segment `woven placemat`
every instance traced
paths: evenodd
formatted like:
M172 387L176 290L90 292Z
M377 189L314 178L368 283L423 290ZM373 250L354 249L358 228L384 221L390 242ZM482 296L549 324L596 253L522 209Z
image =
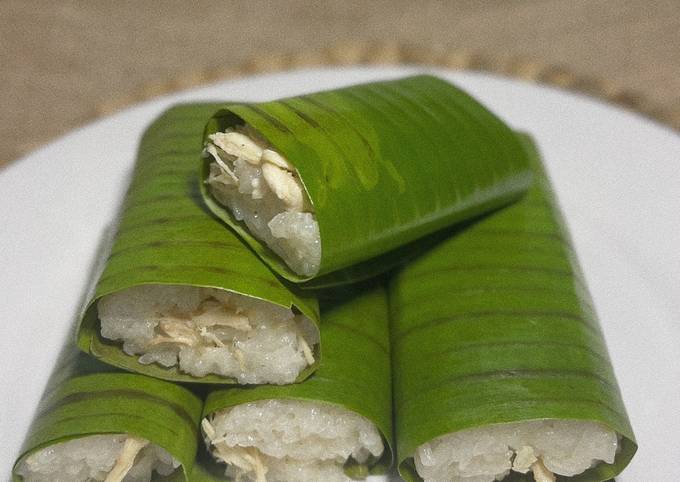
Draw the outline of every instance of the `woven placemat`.
M161 95L221 80L238 78L250 75L303 68L326 66L373 65L393 65L404 64L442 67L454 70L468 70L488 72L554 86L583 93L635 111L672 127L680 131L680 106L661 106L650 101L641 93L625 89L610 81L577 74L562 66L543 63L537 60L513 56L500 57L440 47L425 48L395 43L343 43L327 49L306 51L294 53L279 53L259 56L232 68L209 68L199 71L184 73L167 82L150 85L123 97L105 101L95 107L90 117L95 118L115 112L130 105Z
M612 81L578 74L566 67L523 57L491 55L441 46L423 47L400 43L370 42L355 43L340 43L327 49L277 53L258 56L235 67L223 68L209 67L201 70L182 73L166 82L150 84L121 97L106 99L94 105L81 116L60 126L61 134L103 116L111 114L131 105L162 95L222 80L293 69L326 66L379 65L416 65L440 67L455 70L466 70L487 72L532 82L550 85L586 94L635 111L680 131L680 105L664 104L652 101L642 93L623 88ZM0 159L0 169L7 165L9 160L24 155L51 139L32 135L28 141L16 141L9 159Z

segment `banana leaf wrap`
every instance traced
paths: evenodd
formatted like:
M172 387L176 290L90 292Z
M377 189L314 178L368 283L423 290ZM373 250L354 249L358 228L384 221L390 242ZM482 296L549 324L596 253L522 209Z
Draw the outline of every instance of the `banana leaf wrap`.
M122 207L116 233L109 248L104 249L103 268L84 312L77 331L77 345L84 351L109 364L132 371L163 379L181 382L234 383L233 379L211 374L200 378L180 372L177 367L166 368L156 364L144 365L138 363L137 356L126 355L119 343L101 338L96 303L102 296L140 285L182 285L218 288L260 299L301 312L318 326L318 303L315 298L298 294L282 283L238 237L205 209L199 193L195 161L200 149L205 120L217 109L217 104L188 104L173 107L161 115L146 131L141 141L133 178ZM307 377L317 367L315 362L299 374L298 381ZM319 360L320 354L317 349L314 360Z
M381 433L385 447L382 457L369 467L356 464L347 464L344 469L348 476L361 476L384 473L392 464L392 410L387 298L385 289L381 286L373 286L357 296L340 301L325 300L322 304L321 338L324 349L324 356L317 371L303 383L281 386L232 387L211 391L207 396L203 413L205 418L217 411L245 403L275 399L305 400L335 405L363 416L375 425Z
M557 479L590 482L608 480L624 469L634 455L637 446L616 381L598 321L566 229L535 147L528 138L523 138L535 169L536 183L521 201L482 219L409 264L392 279L390 290L391 332L397 449L400 474L408 481L420 480L412 461L416 448L444 434L487 425L545 419L597 421L620 435L620 449L612 465L602 463L573 478L561 477ZM518 480L528 477L513 473Z
M221 482L225 480L224 466L217 463L206 450L199 449L197 458L189 476L189 482Z
M109 434L129 434L143 438L164 449L182 464L180 469L165 477L156 474L154 480L173 482L188 481L197 452L200 416L203 404L201 399L184 387L141 375L126 373L99 362L71 347L64 350L51 376L23 445L20 456L14 466L13 481L18 482L24 479L15 472L22 460L33 452L55 444L86 436Z
M531 179L526 153L509 127L466 93L437 77L423 75L391 81L377 82L257 104L229 103L215 113L206 126L204 141L212 134L247 123L255 129L294 165L308 194L319 225L321 244L321 264L316 275L307 277L296 274L272 251L253 236L211 193L204 182L201 187L205 202L213 212L238 232L266 263L284 278L297 283L307 282L309 288L352 282L374 275L376 268L384 271L403 257L403 252L388 256L379 263L356 264L395 250L433 232L510 202L520 196L529 186ZM211 161L203 159L202 180L208 179ZM331 275L349 266L355 266L349 274Z

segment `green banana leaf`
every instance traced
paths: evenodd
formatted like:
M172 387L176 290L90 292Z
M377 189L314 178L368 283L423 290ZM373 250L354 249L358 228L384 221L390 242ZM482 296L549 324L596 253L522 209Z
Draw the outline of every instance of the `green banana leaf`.
M196 461L188 480L191 482L222 482L225 480L224 465L220 465L214 461L204 458L210 456L207 451L199 450L199 457Z
M372 83L258 104L230 103L218 111L207 124L204 137L246 122L257 130L296 167L313 206L319 225L322 249L321 267L314 277L300 276L289 269L279 257L254 237L212 196L203 182L201 188L205 202L212 211L240 234L262 259L284 278L297 283L322 277L321 286L357 281L400 261L403 252L393 253L381 262L354 267L351 273L333 278L330 274L397 249L433 232L510 202L520 196L529 187L531 176L525 152L512 131L500 120L464 92L436 77L422 75L391 81ZM204 159L201 172L204 182L209 174L210 160Z
M603 481L614 477L629 463L637 448L594 309L551 188L534 146L527 137L522 139L531 155L537 181L522 201L480 220L407 266L393 278L390 288L391 333L397 449L400 473L407 481L419 480L412 459L416 447L444 434L486 425L542 419L569 419L599 422L621 435L621 447L613 465L602 464L568 480L583 482Z
M149 284L186 285L217 288L261 299L285 307L293 307L318 325L318 303L314 298L297 294L281 282L239 238L206 210L200 198L195 162L201 150L201 141L205 120L217 108L217 104L189 104L172 107L161 116L147 129L142 139L131 184L124 200L117 230L110 249L104 250L103 268L77 330L77 344L84 351L107 363L132 371L172 381L211 383L234 383L234 379L213 375L198 378L179 372L178 367L166 368L156 364L144 365L137 362L137 357L125 354L120 344L101 338L96 306L97 300L103 296L135 286ZM314 364L303 371L297 379L302 380L316 369ZM321 355L317 349L315 360Z
M136 374L123 373L97 361L69 346L64 350L47 386L13 471L13 482L19 482L24 479L15 472L21 461L35 451L51 445L90 435L127 433L142 437L163 448L182 464L182 468L169 476L153 479L171 482L187 481L193 467L197 449L202 400L185 388L171 383Z
M385 452L373 467L355 466L344 468L349 476L383 473L392 465L392 413L387 299L385 289L381 286L374 286L355 297L340 301L325 300L322 304L321 338L324 349L324 356L317 371L303 383L283 386L230 387L213 391L208 394L204 407L204 418L216 411L242 404L261 400L276 399L309 400L336 405L362 415L375 424L384 438Z

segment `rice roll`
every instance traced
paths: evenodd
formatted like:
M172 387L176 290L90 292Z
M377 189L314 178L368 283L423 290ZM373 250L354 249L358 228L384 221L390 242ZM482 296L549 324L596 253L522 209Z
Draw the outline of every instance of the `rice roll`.
M250 232L284 260L293 271L304 276L313 276L318 272L321 260L321 246L318 223L312 205L295 168L251 127L245 125L210 134L203 154L211 159L209 176L206 182L212 195L221 204L228 207L236 220L244 223Z
M548 180L533 147L526 138L527 149L534 158L536 182L524 199L469 226L401 270L392 280L390 291L394 400L399 471L406 480L477 482L513 480L596 482L611 479L626 468L637 448L594 309Z
M226 464L225 477L232 481L275 482L308 480L343 481L362 479L373 473L383 473L391 464L391 395L389 349L386 293L382 287L375 287L350 299L324 302L322 309L321 337L324 348L324 356L316 373L302 383L288 386L261 386L249 388L227 388L210 392L206 401L201 427L206 445L216 461Z
M512 201L528 188L530 177L526 154L510 129L483 106L454 86L435 77L422 75L390 81L377 82L257 104L228 103L207 123L204 140L201 190L207 205L214 213L234 228L275 271L287 279L313 287L347 283L375 275L375 264L358 271L357 264L385 254L446 227ZM351 278L332 274L355 265ZM392 256L389 261L396 262L401 257ZM391 267L382 262L383 271Z
M155 473L160 476L168 476L174 473L181 464L165 450L143 438L126 434L88 435L57 443L38 450L25 457L17 468L16 473L24 482L79 482L94 481L117 482L139 482L150 481Z
M316 368L320 354L318 326L318 302L312 297L298 294L276 277L242 241L205 210L200 199L195 163L206 117L217 108L214 104L194 104L174 107L162 115L149 127L141 142L137 163L113 238L105 252L96 285L82 318L78 333L78 346L103 361L125 369L164 379L187 382L257 384L287 384L302 380Z
M61 363L52 376L13 471L13 481L18 482L77 482L94 481L117 482L147 482L152 480L187 481L193 466L197 448L197 435L202 403L200 399L184 388L173 384L139 375L105 371L111 369L72 349L67 349Z

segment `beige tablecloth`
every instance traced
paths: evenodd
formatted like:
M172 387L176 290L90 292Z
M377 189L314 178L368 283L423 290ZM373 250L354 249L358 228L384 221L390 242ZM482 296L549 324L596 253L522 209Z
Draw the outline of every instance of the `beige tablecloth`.
M646 112L675 126L680 126L680 0L661 1L472 0L440 1L384 0L369 2L270 1L188 2L183 0L145 1L2 0L0 8L0 166L59 135L105 113L153 95L231 75L317 63L390 62L436 63L454 68L479 68L584 90Z

